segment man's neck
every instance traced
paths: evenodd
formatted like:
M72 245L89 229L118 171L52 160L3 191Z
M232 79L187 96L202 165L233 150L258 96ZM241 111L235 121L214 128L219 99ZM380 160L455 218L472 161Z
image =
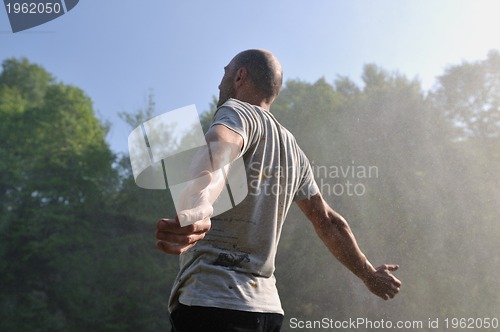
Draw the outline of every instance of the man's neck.
M241 93L237 94L236 99L253 105L258 106L269 112L270 112L270 109L271 103L266 99L252 91L242 91Z
M247 100L236 98L230 98L232 99L241 102L249 104L253 106L256 106L263 109L264 111L269 112L270 112L270 104L266 103L259 103L251 102Z

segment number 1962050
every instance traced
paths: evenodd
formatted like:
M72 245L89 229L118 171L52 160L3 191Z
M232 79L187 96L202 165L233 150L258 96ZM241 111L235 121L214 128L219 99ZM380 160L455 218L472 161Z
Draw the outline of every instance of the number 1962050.
M499 326L499 320L496 318L446 318L444 321L446 328L457 329L491 329L489 328L497 329Z
M8 15L12 13L15 14L54 14L52 13L59 14L62 10L60 3L38 3L32 2L28 3L7 3L6 6Z

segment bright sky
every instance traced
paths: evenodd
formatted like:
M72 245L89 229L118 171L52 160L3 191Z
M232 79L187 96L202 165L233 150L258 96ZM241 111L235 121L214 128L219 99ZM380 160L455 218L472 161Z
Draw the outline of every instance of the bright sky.
M0 61L10 57L24 57L42 66L63 83L72 84L82 89L90 96L99 117L112 123L108 141L115 152L127 152L127 136L132 130L117 115L118 111L133 112L145 106L149 89L153 90L157 107L155 115L194 103L200 111L207 110L213 95L218 96L218 85L223 73L223 68L237 52L250 48L263 48L272 51L281 61L284 69L285 79L298 79L313 82L322 77L332 83L338 75L347 76L358 83L364 63L374 63L390 71L396 71L421 81L424 89L428 90L448 65L484 59L490 49L500 50L500 1L491 0L281 0L198 0L82 0L74 9L57 19L29 30L12 34L4 6L0 6Z

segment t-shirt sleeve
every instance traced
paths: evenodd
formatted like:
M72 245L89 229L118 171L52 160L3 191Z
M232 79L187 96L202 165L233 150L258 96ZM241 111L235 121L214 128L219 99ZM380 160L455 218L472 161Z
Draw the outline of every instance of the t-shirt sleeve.
M243 140L243 144L240 155L241 155L246 151L249 139L249 135L248 126L239 114L234 109L227 107L223 106L217 110L214 116L213 121L210 127L217 125L222 125L235 132L241 136Z
M296 193L293 200L297 201L305 199L309 199L313 196L319 193L319 189L315 180L313 172L310 164L308 159L303 155L304 160L301 165L301 169L303 170L302 175L301 182L299 188Z

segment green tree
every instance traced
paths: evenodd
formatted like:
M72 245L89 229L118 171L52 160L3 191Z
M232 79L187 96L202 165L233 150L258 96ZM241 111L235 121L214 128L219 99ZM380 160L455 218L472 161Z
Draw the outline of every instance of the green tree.
M0 86L16 89L26 103L28 103L27 107L34 107L42 105L47 88L54 82L54 78L40 66L30 63L26 58L18 59L12 58L5 60L2 64L2 74L0 80Z
M500 52L492 49L485 60L473 62L465 62L459 65L453 65L446 69L445 73L438 78L438 85L431 95L435 107L442 112L455 125L457 130L456 139L465 139L469 137L482 138L497 138L499 134L500 118Z
M212 101L209 105L209 109L205 111L200 114L200 120L203 131L205 133L207 132L212 122L213 118L214 115L217 109L218 99L214 96L212 96Z
M157 331L169 328L165 313L170 284L176 273L177 261L175 257L166 257L154 248L154 225L158 218L172 215L167 191L144 191L135 186L127 157L115 158L105 141L106 129L94 115L91 100L78 88L58 82L42 68L25 60L8 59L4 64L0 79L0 191L0 331ZM29 85L30 80L22 80L24 76L33 77L35 84ZM149 109L154 108L150 97Z
M103 208L106 195L112 189L116 177L111 165L113 156L105 142L105 130L95 117L90 99L78 88L55 82L54 78L41 67L30 63L26 60L9 59L4 62L0 80L0 120L2 124L0 153L1 159L0 163L2 208L0 252L2 259L0 305L4 315L1 323L9 330L28 329L35 331L57 331L63 329L67 309L59 305L64 296L57 288L66 282L61 271L69 261L69 257L81 247L92 241L91 229L98 223L90 218L95 211Z
M277 118L292 131L313 164L313 172L326 200L350 220L363 248L375 263L380 259L402 260L406 257L391 257L394 253L379 244L389 242L396 232L409 238L410 234L403 233L401 223L408 219L409 210L413 210L407 198L417 196L421 169L420 155L431 141L421 135L431 115L426 109L426 103L417 82L410 81L401 75L388 73L373 65L366 65L363 77L365 86L361 89L348 79L340 77L331 86L324 79L312 84L301 82L288 82L280 96L274 109ZM338 316L347 318L363 307L353 301L353 291L359 294L359 301L366 301L368 294L361 284L340 266L322 246L307 223L290 226L292 231L284 230L283 243L291 242L298 253L290 253L287 249L279 253L288 263L291 256L295 266L302 266L299 274L306 280L315 280L299 289L295 288L285 293L285 306L290 303L291 308L301 308L291 316L306 312L321 312L326 316L331 309ZM326 284L354 285L352 289L330 287L327 292L322 292L320 286ZM293 274L285 273L286 285L299 283ZM357 172L360 168L364 170L374 168L376 173L363 175ZM422 235L425 230L420 229L408 221L404 223ZM364 189L359 196L352 191L355 184ZM293 212L286 223L296 223ZM300 258L305 252L311 258L307 261ZM340 169L345 170L344 176L341 172L331 172ZM388 229L380 230L380 224ZM373 318L376 311L372 306ZM405 246L414 245L408 241ZM354 176L351 169L356 169Z
M467 290L465 298L481 299L469 302L468 314L498 311L499 296L497 290L498 286L493 275L500 273L498 258L490 257L488 253L498 251L498 238L500 231L496 218L500 213L498 202L500 198L500 191L498 187L500 167L500 53L492 49L485 60L469 62L451 66L439 77L437 86L429 95L429 99L435 112L440 113L454 130L451 138L453 142L452 149L445 152L448 183L440 182L443 188L447 188L447 194L442 201L448 209L446 215L449 228L460 232L453 231L442 241L444 246L452 250L461 263L474 271L453 276L454 283ZM454 294L458 304L464 299L464 294ZM445 266L451 268L449 257L443 258L447 262ZM482 292L482 288L491 290Z

